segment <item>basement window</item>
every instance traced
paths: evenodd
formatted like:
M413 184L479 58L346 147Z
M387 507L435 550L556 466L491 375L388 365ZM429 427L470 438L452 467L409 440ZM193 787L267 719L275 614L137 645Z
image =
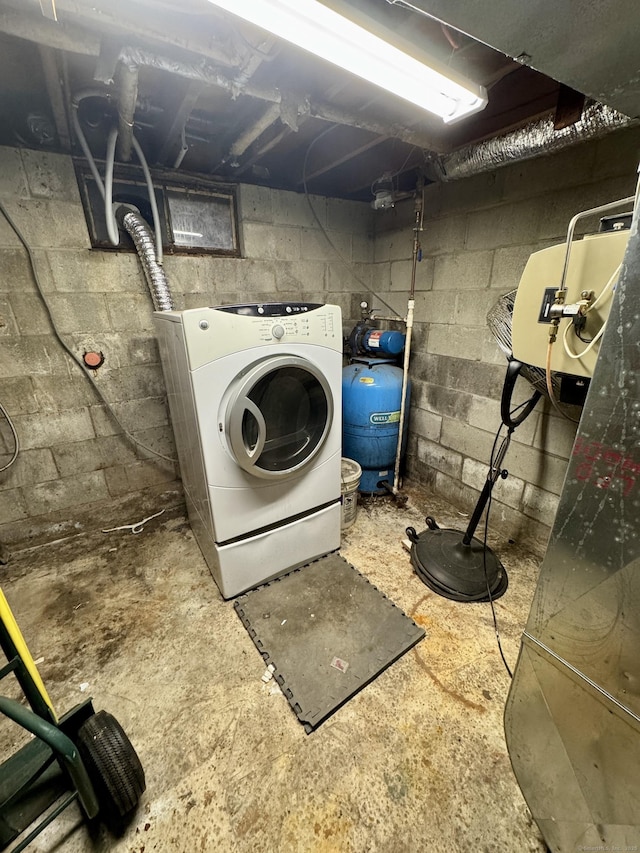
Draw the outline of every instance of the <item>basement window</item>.
M226 185L222 186L182 176L177 181L174 173L152 174L162 234L164 251L168 254L213 254L236 257L240 255L237 222L235 188ZM76 170L92 246L98 249L109 249L115 251L134 251L133 244L128 235L121 229L120 247L113 247L108 238L104 212L104 202L92 175L82 163L76 163ZM113 201L135 205L153 230L153 219L145 181L136 169L123 167L115 175L113 185Z
M166 198L169 211L171 231L175 247L201 248L234 251L234 233L229 196L212 193L206 197L189 192L167 191Z

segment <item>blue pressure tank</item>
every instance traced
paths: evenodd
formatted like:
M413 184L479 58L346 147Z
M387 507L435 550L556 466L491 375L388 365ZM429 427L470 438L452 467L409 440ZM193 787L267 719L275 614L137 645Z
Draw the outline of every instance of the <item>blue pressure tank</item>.
M343 369L342 386L343 408L343 456L357 461L363 470L358 491L371 494L386 494L387 490L379 485L383 481L393 486L395 462L398 438L402 389L402 370L390 360L357 357ZM406 410L404 440L407 433L406 428L410 395L410 382L406 394Z

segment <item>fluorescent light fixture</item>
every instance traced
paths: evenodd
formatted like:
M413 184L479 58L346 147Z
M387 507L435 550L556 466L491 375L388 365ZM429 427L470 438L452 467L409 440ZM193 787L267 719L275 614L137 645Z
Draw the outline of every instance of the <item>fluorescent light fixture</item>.
M473 83L438 61L420 55L415 45L403 44L404 51L390 42L399 42L392 33L389 42L352 20L358 13L350 8L344 15L316 0L209 0L216 6L253 24L404 99L441 117L445 123L450 123L483 109L487 103L487 94L484 88ZM380 32L381 28L372 21L372 26Z

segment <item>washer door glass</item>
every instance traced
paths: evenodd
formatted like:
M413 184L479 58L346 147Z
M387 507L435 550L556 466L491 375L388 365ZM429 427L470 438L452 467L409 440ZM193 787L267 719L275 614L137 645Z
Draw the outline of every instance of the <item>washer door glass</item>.
M333 404L331 392L325 377L313 364L300 357L280 355L254 365L239 381L239 385L229 404L226 420L227 435L233 455L240 466L253 475L264 478L278 478L292 474L311 461L322 447L331 425L333 414Z

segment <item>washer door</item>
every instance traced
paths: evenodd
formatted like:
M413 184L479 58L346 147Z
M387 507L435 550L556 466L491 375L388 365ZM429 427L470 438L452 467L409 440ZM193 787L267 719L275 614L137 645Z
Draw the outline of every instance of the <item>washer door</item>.
M239 466L252 475L267 479L287 477L296 472L311 461L321 449L331 426L333 415L333 398L326 378L311 362L297 356L281 355L257 363L238 379L238 383L230 397L225 420L227 439L232 453Z

